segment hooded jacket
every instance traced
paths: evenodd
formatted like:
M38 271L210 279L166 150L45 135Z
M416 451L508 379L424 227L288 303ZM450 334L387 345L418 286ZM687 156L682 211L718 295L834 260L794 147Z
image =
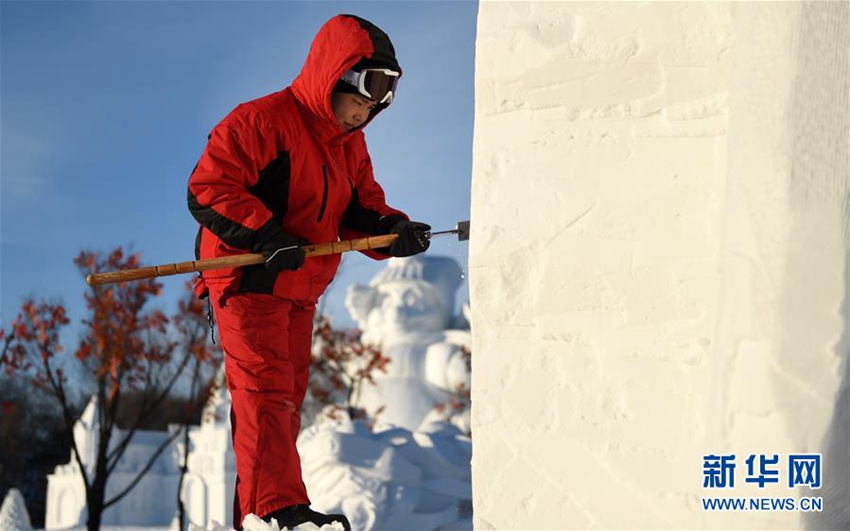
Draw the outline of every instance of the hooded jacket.
M387 233L393 220L410 218L400 211L387 206L383 189L375 180L362 128L387 106L379 104L359 128L347 132L337 125L331 104L331 92L343 73L356 65L381 64L401 72L392 45L386 34L368 21L352 15L338 15L327 22L316 35L300 75L285 90L239 105L213 129L205 150L189 179L188 198L190 212L200 224L196 245L196 258L205 259L256 251L260 245L282 231L308 243L321 243ZM273 294L304 303L315 303L334 277L341 259L340 254L308 258L298 271L270 272L262 265L205 271L195 290L202 296L206 285L222 290ZM362 251L374 259L386 259L388 255L374 251Z

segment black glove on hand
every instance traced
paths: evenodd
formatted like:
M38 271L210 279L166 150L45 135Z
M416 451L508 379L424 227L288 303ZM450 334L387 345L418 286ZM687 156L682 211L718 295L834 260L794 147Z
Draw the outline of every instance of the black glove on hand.
M389 250L390 254L395 257L402 257L411 256L426 251L430 245L430 240L425 233L431 230L431 226L424 223L403 220L398 222L389 233L398 234L398 238L391 243Z
M254 251L262 254L266 257L265 268L270 271L295 270L299 269L304 263L306 255L303 249L300 248L301 242L291 235L281 232L257 246Z

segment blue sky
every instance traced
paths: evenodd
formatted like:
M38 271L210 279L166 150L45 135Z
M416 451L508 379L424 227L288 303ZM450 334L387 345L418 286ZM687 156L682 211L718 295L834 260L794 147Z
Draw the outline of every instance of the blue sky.
M440 231L469 217L474 91L474 50L477 2L24 2L0 1L0 295L3 327L13 320L25 295L64 302L75 324L85 315L83 296L86 284L71 261L82 249L108 251L119 245L140 252L147 265L192 260L196 224L186 208L186 183L212 128L236 105L289 86L302 66L312 38L325 21L338 13L352 13L374 22L391 36L404 72L396 102L365 130L376 172L391 204ZM348 253L324 306L340 326L354 326L343 306L345 288L353 282L365 283L383 266L358 253ZM445 237L435 240L429 253L453 256L466 270L467 244ZM170 313L188 275L164 278L165 292L158 303ZM467 301L467 284L462 286L459 298Z

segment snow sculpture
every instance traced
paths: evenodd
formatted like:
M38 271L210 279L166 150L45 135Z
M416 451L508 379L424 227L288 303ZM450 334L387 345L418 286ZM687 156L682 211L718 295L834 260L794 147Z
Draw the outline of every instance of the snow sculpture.
M363 341L380 345L384 356L391 358L386 373L377 373L375 386L365 385L359 405L371 413L384 408L378 416L378 421L413 430L436 417L435 406L447 403L460 386L469 386L469 368L464 352L470 346L470 334L465 319L454 315L455 294L463 278L462 271L455 261L447 257L418 255L413 257L389 259L387 267L376 275L367 286L350 286L346 299L346 306L363 331ZM468 432L468 414L452 420Z
M298 441L304 477L314 507L325 512L345 512L354 529L435 529L447 527L471 528L471 442L458 428L445 422L434 422L419 432L383 425L373 434L363 421L345 420L334 425L325 423L313 426L303 431Z
M7 531L31 531L32 528L29 516L23 497L19 491L13 488L9 490L0 508L0 530Z
M190 428L188 466L181 493L188 524L205 527L209 521L229 522L232 518L232 501L236 475L229 420L230 398L223 384L223 366L219 376L219 385L207 404L202 416L201 426ZM164 451L148 472L130 494L104 513L103 520L104 525L129 525L164 526L175 522L177 489L179 484L179 466L185 453L180 435L171 449ZM46 529L58 529L82 525L85 521L85 493L76 461L72 455L68 463L57 467L48 478ZM170 433L162 431L137 431L110 479L108 497L124 489L142 468L155 450ZM92 473L99 436L100 422L97 397L93 397L74 427L74 436L87 473ZM123 437L120 431L112 440Z
M468 429L468 413L452 419L456 426L443 421L434 406L447 403L458 386L469 386L469 372L464 351L470 344L466 319L454 315L455 293L462 280L462 271L455 261L446 257L420 256L390 259L386 268L377 274L367 286L351 286L345 304L363 330L363 341L379 345L383 354L391 360L386 374L378 373L375 386L364 385L359 405L371 413L383 407L374 433L361 421L317 424L302 432L298 442L304 476L314 507L327 512L345 512L355 529L435 529L447 526L471 527L471 441L461 432Z
M189 429L190 446L187 474L184 479L181 497L185 506L188 523L204 528L209 521L226 522L232 521L232 514L234 491L236 477L235 458L232 446L230 419L230 395L224 383L224 366L222 365L217 376L216 387L203 412L200 427ZM183 455L182 441L178 446L179 455Z
M159 456L149 470L130 494L104 512L102 523L106 525L138 525L167 526L176 509L178 474L174 453L165 451ZM79 467L72 454L69 463L54 468L54 473L48 476L48 485L45 529L60 529L84 524L86 498ZM139 431L134 434L132 441L110 477L107 488L107 499L124 490L135 478L137 474L170 433L162 431ZM72 430L83 464L91 478L99 437L100 421L98 401L94 395ZM120 429L110 440L116 441L124 438Z
M84 513L86 502L85 491L81 479L81 472L72 451L69 462L54 469L54 473L48 476L45 524L46 529L59 529L83 524L85 520ZM99 429L100 421L97 396L93 396L73 428L73 435L81 460L86 468L86 474L90 473L94 464L99 437Z

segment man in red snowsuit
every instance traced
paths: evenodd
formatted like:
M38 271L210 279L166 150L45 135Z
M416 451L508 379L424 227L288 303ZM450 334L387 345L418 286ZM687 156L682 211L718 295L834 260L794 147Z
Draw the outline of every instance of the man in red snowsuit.
M243 517L251 513L289 527L309 521L321 525L335 520L349 524L342 515L323 515L310 509L295 442L300 428L300 410L308 384L313 316L316 302L334 277L340 261L340 254L306 258L299 245L391 233L399 234L391 247L363 252L374 259L413 255L428 249L428 225L410 221L407 215L386 205L384 192L375 179L362 128L391 103L401 72L389 37L372 23L351 15L338 15L326 23L315 37L303 68L289 88L238 106L213 129L205 150L189 180L188 200L190 212L200 224L195 256L205 259L249 252L263 253L268 259L264 265L206 271L195 289L201 297L209 293L220 330L221 345L225 353L226 381L232 397L231 419L237 474L233 522L239 530Z

